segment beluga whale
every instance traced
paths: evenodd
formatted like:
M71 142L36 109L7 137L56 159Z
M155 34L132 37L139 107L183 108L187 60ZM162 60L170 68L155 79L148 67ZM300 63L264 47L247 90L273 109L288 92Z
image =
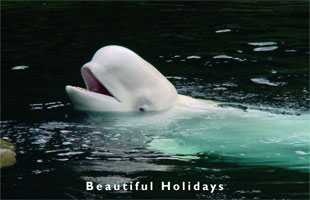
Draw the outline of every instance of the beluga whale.
M86 85L86 89L73 86L66 86L66 92L73 103L75 108L82 110L105 112L149 111L166 109L173 105L179 97L175 88L156 68L132 51L124 47L113 45L101 48L97 51L90 62L86 63L81 69L82 76Z
M159 111L169 108L178 103L185 102L189 103L195 100L193 98L178 94L176 89L171 82L164 77L156 68L132 51L125 47L114 45L110 45L99 49L94 55L90 62L86 63L81 69L82 76L86 85L86 89L79 87L70 85L66 86L66 91L73 104L76 109L89 111L108 112L148 111Z
M178 155L204 155L208 157L219 158L225 157L226 162L237 162L243 165L268 165L278 167L283 167L303 171L308 171L310 167L308 161L309 153L309 113L299 115L295 114L287 114L281 110L258 108L230 103L225 103L189 97L179 94L176 89L156 68L132 51L124 47L113 45L104 47L98 50L90 61L81 68L82 76L86 85L86 89L75 86L66 86L66 91L76 109L86 111L96 111L101 113L92 113L87 120L91 123L95 123L99 129L103 129L106 133L110 131L116 134L125 132L121 138L124 142L128 136L128 141L138 140L143 144L147 143L148 148L169 154ZM118 113L109 120L109 115L102 117L101 112L113 112ZM159 111L141 113L138 111Z

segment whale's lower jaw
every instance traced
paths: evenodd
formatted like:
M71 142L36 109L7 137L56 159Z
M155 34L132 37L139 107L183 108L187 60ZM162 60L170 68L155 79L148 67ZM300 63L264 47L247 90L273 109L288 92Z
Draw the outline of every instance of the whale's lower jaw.
M99 94L83 88L67 85L65 89L69 97L73 104L75 109L87 111L106 112L124 112L129 111L131 110L129 106L124 103L119 102L118 100L113 97L107 95Z

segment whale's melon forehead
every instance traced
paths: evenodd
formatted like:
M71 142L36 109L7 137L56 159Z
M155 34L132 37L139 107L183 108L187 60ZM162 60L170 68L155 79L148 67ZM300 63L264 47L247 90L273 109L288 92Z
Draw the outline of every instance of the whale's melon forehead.
M123 70L123 73L130 72L148 74L148 76L163 76L157 69L150 64L134 52L124 47L113 45L105 47L98 50L93 57L90 63L94 63L94 68L99 71L104 70L107 72L118 72L118 70Z
M126 48L118 46L108 46L100 49L96 52L92 60L83 66L88 68L95 74L97 79L102 82L106 85L113 84L122 84L126 88L130 89L137 88L145 88L149 87L154 88L162 86L163 84L167 84L171 86L173 90L175 90L174 86L154 67L132 51ZM163 89L168 89L164 87Z

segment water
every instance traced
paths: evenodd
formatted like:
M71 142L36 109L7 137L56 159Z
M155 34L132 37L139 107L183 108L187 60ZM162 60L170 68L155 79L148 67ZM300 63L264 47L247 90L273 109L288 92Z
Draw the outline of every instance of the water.
M2 17L1 88L2 97L1 118L1 138L17 145L17 164L1 170L1 189L3 198L155 198L175 198L268 198L307 199L309 194L309 113L309 14L307 1L240 2L208 2L159 3L133 2L124 4L109 2L3 2L1 10ZM173 112L112 114L85 113L74 111L63 89L68 84L84 86L79 70L82 65L90 60L95 51L101 47L110 44L116 44L128 47L150 62L174 84L179 93L198 98L248 105L248 112L226 106L227 111L236 110L242 114L217 113L179 109ZM154 182L155 191L109 192L85 190L85 183L89 180L100 183ZM161 181L170 181L175 184L185 181L224 185L224 191L166 191L158 192Z

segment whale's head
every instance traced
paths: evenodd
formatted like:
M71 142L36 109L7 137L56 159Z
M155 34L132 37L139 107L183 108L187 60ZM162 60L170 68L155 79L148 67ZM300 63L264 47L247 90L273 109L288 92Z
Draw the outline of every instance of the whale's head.
M66 92L73 103L75 108L82 110L105 112L145 111L160 110L169 108L177 100L177 92L175 88L156 68L132 51L124 47L112 45L114 46L107 46L100 49L96 52L91 61L87 63L80 69L87 89L73 86L66 86Z

